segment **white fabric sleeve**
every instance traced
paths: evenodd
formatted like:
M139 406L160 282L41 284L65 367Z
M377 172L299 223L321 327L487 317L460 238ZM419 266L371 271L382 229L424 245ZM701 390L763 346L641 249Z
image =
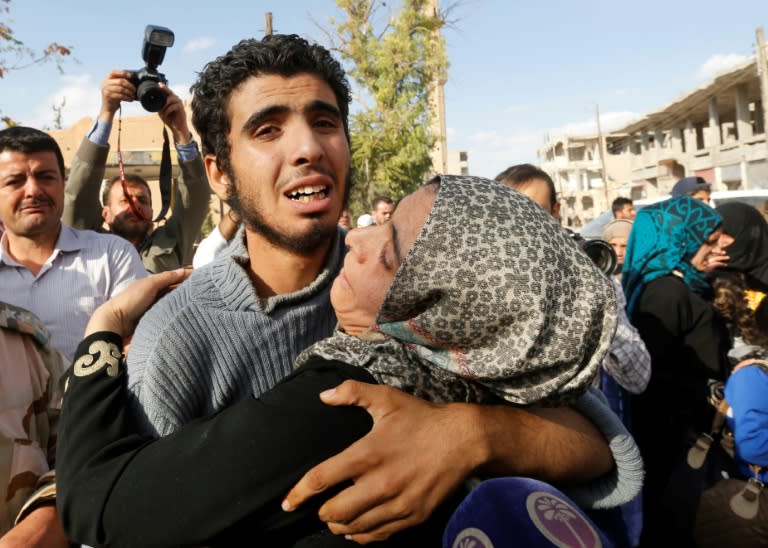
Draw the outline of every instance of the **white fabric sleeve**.
M227 247L229 243L222 235L217 225L208 236L201 241L197 248L193 257L193 268L198 268L213 261L219 253Z

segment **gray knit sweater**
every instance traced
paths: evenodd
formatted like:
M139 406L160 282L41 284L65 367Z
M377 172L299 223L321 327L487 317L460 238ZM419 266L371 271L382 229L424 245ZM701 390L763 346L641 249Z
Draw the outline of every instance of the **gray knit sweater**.
M249 263L244 240L239 236L223 256L195 272L178 288L162 299L146 313L137 327L129 351L127 373L135 415L142 433L152 435L167 435L193 419L210 415L249 395L258 396L272 387L292 370L295 359L302 350L333 332L336 321L329 299L331 283L343 263L343 239L340 231L322 271L310 285L295 293L275 296L263 301L259 299L244 268Z

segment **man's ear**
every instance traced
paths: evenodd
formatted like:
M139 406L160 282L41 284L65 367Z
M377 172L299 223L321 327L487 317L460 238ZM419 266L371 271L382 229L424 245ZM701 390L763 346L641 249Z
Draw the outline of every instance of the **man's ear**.
M558 200L558 202L556 202L552 209L552 215L559 223L561 220L561 204Z
M207 154L204 158L204 163L211 191L226 202L230 196L230 188L231 182L226 174L220 170L217 164L215 155Z
M104 223L108 223L109 209L107 206L103 206L102 209L101 215L104 222Z

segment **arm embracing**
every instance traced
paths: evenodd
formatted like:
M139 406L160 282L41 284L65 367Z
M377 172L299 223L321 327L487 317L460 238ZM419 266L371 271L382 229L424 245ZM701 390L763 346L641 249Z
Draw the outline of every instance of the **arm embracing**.
M461 403L435 405L389 387L347 382L321 396L325 403L333 405L354 405L365 408L375 421L372 431L345 450L310 470L288 494L284 503L285 510L294 509L315 495L343 482L351 481L352 485L322 505L319 514L335 534L349 534L356 542L369 542L386 538L401 530L423 522L436 507L473 475L523 475L558 483L573 483L589 481L608 474L613 466L609 445L596 427L578 412L570 408L528 410L504 405L481 405Z

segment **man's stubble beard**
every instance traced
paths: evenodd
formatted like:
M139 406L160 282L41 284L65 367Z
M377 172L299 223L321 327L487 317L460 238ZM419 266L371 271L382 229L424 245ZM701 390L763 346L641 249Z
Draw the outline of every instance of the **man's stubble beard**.
M139 223L132 223L126 218L134 215L130 212L126 212L125 214L117 215L110 226L110 232L127 240L142 239L146 238L149 234L152 227L152 223L145 222Z
M260 204L253 204L253 211L246 211L239 190L239 182L233 171L229 169L228 177L231 182L230 189L229 204L232 210L239 214L242 221L248 229L261 235L274 246L284 249L303 257L307 257L313 254L318 247L328 242L336 233L338 229L336 222L330 223L326 226L319 216L315 219L310 232L297 236L293 236L282 233L269 226L260 210ZM346 205L350 191L351 173L348 173L345 188L345 193L342 208Z

